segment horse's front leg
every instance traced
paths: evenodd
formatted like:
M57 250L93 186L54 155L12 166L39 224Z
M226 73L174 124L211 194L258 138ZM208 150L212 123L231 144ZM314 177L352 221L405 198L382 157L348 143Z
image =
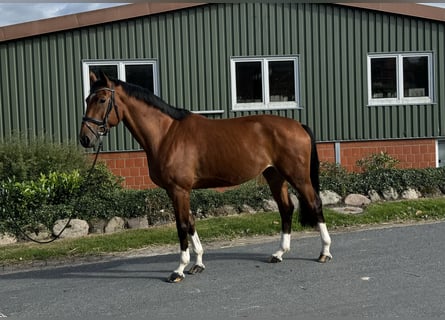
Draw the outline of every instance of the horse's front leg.
M329 234L325 223L324 223L319 222L318 225L320 231L320 235L322 244L322 247L320 255L318 261L322 263L329 262L332 258L332 256L330 252L331 239Z
M176 223L180 246L181 253L180 254L180 261L179 265L168 278L168 282L176 283L182 281L185 277L184 271L190 261L190 253L188 245L188 235L192 243L192 247L197 257L196 264L190 269L189 274L194 274L202 272L205 268L204 264L202 262L203 249L199 238L195 230L194 220L190 213L190 192L183 190L176 190L173 192L169 192L169 194L172 199L175 211Z

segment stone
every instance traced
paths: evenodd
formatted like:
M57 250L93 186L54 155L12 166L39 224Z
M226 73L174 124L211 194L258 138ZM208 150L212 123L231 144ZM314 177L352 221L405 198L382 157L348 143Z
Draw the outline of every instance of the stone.
M87 221L79 219L71 219L69 224L64 231L60 234L60 238L75 238L84 236L88 235L89 231L89 226ZM52 230L54 235L58 235L68 222L68 219L60 219L55 222Z
M377 202L381 201L381 197L380 196L376 190L370 190L368 193L369 199L370 197L371 202Z
M252 214L256 213L256 210L250 206L246 204L243 204L241 207L241 212L243 213Z
M391 187L388 189L383 191L383 194L382 194L385 200L396 200L400 197L399 196L396 190L392 187Z
M417 199L421 197L421 193L416 190L412 188L406 189L408 190L403 191L401 197L404 199Z
M160 225L168 223L169 223L176 220L175 219L174 213L167 210L162 209L162 210L150 212L148 216L148 219L149 225ZM199 216L202 217L206 217L202 211Z
M104 219L94 219L89 222L90 226L90 233L95 234L103 234L105 231L105 226L107 225L107 221Z
M13 244L17 242L17 238L14 236L8 233L2 233L4 234L0 234L0 246L2 245L6 245Z
M216 208L213 211L212 209L212 214L215 216L225 216L234 215L238 214L238 210L237 210L232 206L228 205L224 205L224 206Z
M277 203L274 200L270 199L266 199L264 200L263 201L263 209L266 211L277 212L279 211Z
M25 228L28 230L25 232L28 237L34 240L39 241L49 240L51 237L51 232L46 226L42 224L38 224L38 226L33 228ZM30 240L25 238L24 240Z
M291 193L290 196L292 202L295 208L295 209L299 207L299 202L298 197L294 194Z
M141 216L143 217L138 217L130 218L126 219L126 221L128 228L133 229L144 229L149 227L148 221L148 217L146 216Z
M355 206L354 207L350 206L345 206L347 207L336 207L331 209L339 213L346 214L351 214L351 215L355 214L359 214L363 213L363 209L359 207Z
M125 221L123 218L119 217L114 217L110 219L105 227L105 233L110 234L108 233L113 233L117 232L122 231L125 229Z
M320 192L320 197L323 205L333 205L338 204L341 200L342 199L341 196L334 192L329 190L324 190Z
M344 203L349 206L363 206L367 205L372 201L365 196L360 194L350 194L345 198Z

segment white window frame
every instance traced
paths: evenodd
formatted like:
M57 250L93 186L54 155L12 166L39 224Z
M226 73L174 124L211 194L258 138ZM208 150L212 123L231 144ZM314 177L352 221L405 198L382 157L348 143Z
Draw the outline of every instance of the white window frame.
M404 105L409 105L430 104L434 103L433 92L434 85L433 80L433 56L432 52L416 52L414 53L378 53L368 54L367 58L368 104L370 106ZM371 60L378 58L396 58L396 79L397 97L393 98L372 98L372 91L371 66ZM407 57L428 57L428 77L429 91L426 96L420 97L404 97L403 64L403 58Z
M118 75L118 79L122 81L126 81L125 68L126 65L153 65L153 93L159 96L159 79L158 64L157 60L151 59L138 59L136 60L83 60L82 62L84 94L84 98L88 97L90 89L89 67L94 66L105 66L114 65L117 67Z
M233 57L230 59L231 69L231 73L232 111L238 111L265 110L292 109L300 109L299 101L300 97L299 92L299 55L290 55L288 56L245 57ZM236 76L236 71L235 64L238 62L261 62L262 78L262 102L242 103L237 103ZM270 102L269 85L269 62L274 62L277 61L294 61L295 97L295 101Z

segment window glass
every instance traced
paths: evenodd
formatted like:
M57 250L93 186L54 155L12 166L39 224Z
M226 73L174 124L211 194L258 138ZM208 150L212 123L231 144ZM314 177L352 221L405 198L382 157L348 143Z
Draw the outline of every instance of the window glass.
M262 78L262 70L260 61L254 61L250 62L235 62L236 84L236 90L237 98L236 96L237 103L250 103L261 102L263 101Z
M434 99L432 90L433 84L433 64L432 53L425 52L421 53L409 53L391 53L373 54L368 56L368 83L369 105L394 105L425 104L433 103Z
M269 88L270 102L295 101L295 86L294 65L294 61L270 61L268 65L269 65Z
M424 56L416 56L412 57L403 57L403 75L404 97L424 97L429 95L429 87L428 80L429 82L428 69L428 57Z
M134 64L136 65L127 64L125 67L125 74L126 82L138 85L147 89L154 93L153 64Z
M372 97L373 99L386 98L397 98L397 64L396 57L389 57L385 58L375 58L371 59L371 83Z

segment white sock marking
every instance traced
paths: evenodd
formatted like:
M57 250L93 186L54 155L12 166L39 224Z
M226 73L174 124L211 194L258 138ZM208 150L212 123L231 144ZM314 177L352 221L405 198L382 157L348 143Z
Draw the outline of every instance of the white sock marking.
M190 255L188 247L187 250L183 251L181 251L180 256L180 263L177 269L176 269L173 271L177 273L180 275L184 275L184 270L189 263L190 261Z
M290 250L291 236L290 234L285 233L281 232L281 239L280 246L279 250L272 255L280 260L281 260L284 253L288 252Z
M319 223L318 226L319 226L321 239L322 245L322 249L321 253L324 255L332 258L332 256L330 253L330 251L331 239L329 234L325 223Z
M203 252L203 248L198 235L196 231L195 232L191 237L190 237L193 250L195 252L196 256L196 265L198 265L204 267L204 265L202 261Z

